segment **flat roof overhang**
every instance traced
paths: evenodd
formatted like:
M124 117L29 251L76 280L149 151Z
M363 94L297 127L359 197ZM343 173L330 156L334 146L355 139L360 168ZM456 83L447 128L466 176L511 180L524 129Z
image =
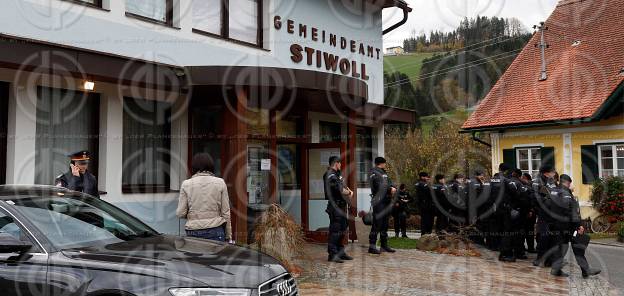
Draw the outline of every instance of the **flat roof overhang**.
M296 90L302 94L297 98L307 101L300 106L321 112L348 114L353 111L356 116L366 122L382 120L387 123L416 123L416 114L412 111L369 103L368 87L365 81L351 77L316 71L283 68L243 66L203 66L181 67L155 63L138 59L132 59L98 52L59 46L0 34L0 68L6 68L24 72L51 75L69 76L75 79L91 80L130 86L185 92L191 87L214 86L234 86L239 85L286 89L291 91Z
M56 44L52 44L9 36L0 34L0 67L26 72L52 75L69 76L77 79L90 80L148 88L156 88L169 91L178 91L186 85L184 68L124 57L93 51L60 46Z
M280 108L290 106L290 100L295 100L293 108L303 109L316 112L331 113L365 124L371 124L380 122L389 123L415 123L417 115L414 111L375 104L368 102L368 86L366 82L352 77L316 71L297 69L249 66L195 66L186 68L186 72L189 73L188 82L193 89L238 87L242 86L267 90L267 95L271 96L275 93L283 94L283 102L273 102L269 108Z

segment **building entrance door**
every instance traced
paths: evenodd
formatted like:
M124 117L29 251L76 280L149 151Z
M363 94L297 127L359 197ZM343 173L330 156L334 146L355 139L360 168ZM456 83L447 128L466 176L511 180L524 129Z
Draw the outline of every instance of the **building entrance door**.
M343 160L342 165L343 169L347 167L346 159L345 155L346 151L346 144L339 142L335 143L307 144L306 143L302 159L303 176L302 181L302 223L307 238L312 241L321 242L326 242L328 233L329 221L329 217L325 211L328 203L325 199L324 190L323 175L327 171L329 158L333 156L340 156Z

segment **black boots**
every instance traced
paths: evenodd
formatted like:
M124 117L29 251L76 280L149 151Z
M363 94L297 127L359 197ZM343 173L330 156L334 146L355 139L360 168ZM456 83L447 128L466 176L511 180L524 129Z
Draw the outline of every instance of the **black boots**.
M343 262L345 261L341 260L340 256L333 255L329 255L328 258L328 262L339 263L345 263Z
M345 254L344 254L340 256L339 259L347 261L353 260L354 258Z
M551 275L559 277L567 277L570 275L566 273L561 270L551 270Z
M590 276L597 275L601 273L601 270L597 269L590 268L587 270L582 270L582 274L583 278L588 278Z
M394 253L397 251L387 246L382 246L381 249L381 251L390 253Z
M376 248L375 246L371 246L370 248L369 246L368 253L372 254L377 255L381 254L381 251Z

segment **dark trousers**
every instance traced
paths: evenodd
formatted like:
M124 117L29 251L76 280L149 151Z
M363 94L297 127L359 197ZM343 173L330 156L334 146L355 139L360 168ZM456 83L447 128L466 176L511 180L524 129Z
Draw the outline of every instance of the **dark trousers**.
M580 235L576 237L572 237L568 232L561 232L556 234L557 242L555 252L553 252L553 256L552 271L560 271L563 267L563 260L569 248L569 244L572 243L572 249L577 263L583 272L589 271L589 265L587 260L585 254L586 249L589 244L590 239L588 235Z
M535 232L536 219L535 216L529 218L525 218L524 225L524 239L526 242L527 250L532 251L536 250L535 249L535 241L536 237Z
M434 220L435 215L434 214L433 209L426 207L421 207L421 233L422 235L427 234L431 234L433 230Z
M553 234L550 230L549 225L543 222L538 222L536 225L536 229L537 231L536 236L537 246L536 244L537 258L538 261L543 261L546 266L551 265L552 261L552 256L549 255L552 253L555 238Z
M186 232L187 236L205 239L218 241L225 242L225 228L224 226L219 226L219 227L197 230L186 230Z
M501 233L503 230L503 226L497 218L496 216L491 216L485 221L486 225L485 238L486 242L486 246L491 250L499 250L501 241Z
M394 234L395 232L398 237L399 233L404 235L402 236L407 236L407 213L404 211L398 211L392 215L394 218Z
M397 237L400 233L404 236L406 236L407 228L406 230L407 214L405 211L400 211L395 213L394 212L393 218L394 216L394 229Z
M512 220L511 217L504 217L498 220L502 222L503 231L501 232L500 251L500 255L503 257L519 257L525 255L524 242L524 234L522 226L521 219Z
M388 237L387 233L389 226L389 213L386 206L379 206L373 207L373 217L374 217L369 238L369 243L371 248L376 247L377 237L379 235L380 242L382 247L387 247Z
M435 226L436 232L439 232L448 230L449 220L449 218L441 211L436 209L435 214Z
M328 254L331 256L339 256L344 254L344 247L343 243L345 235L347 228L347 220L345 210L341 209L335 209L330 207L327 211L329 216L330 222L329 228L328 243Z

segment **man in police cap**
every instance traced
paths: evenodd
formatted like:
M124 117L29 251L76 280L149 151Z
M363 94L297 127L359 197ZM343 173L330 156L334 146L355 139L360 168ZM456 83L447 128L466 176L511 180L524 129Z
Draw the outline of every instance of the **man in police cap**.
M90 153L87 151L79 151L67 156L70 158L70 168L68 172L57 177L54 184L59 187L63 187L72 190L85 193L95 197L99 198L98 186L96 177L88 171L88 169L90 158Z
M383 251L391 253L396 251L388 246L388 230L389 216L391 213L394 196L397 190L385 171L386 167L386 160L382 157L375 158L375 166L371 171L370 177L371 195L371 203L373 210L373 222L369 238L369 248L368 252L372 254L379 254ZM381 245L381 251L376 248L377 236L379 235Z
M487 221L482 218L487 209L487 202L489 198L491 186L489 182L486 182L486 177L484 172L478 169L474 174L473 178L467 182L466 194L467 196L467 223L476 227L477 232L472 232L469 236L471 240L480 245L485 245L485 236L487 229Z
M416 196L420 213L421 219L421 235L431 234L433 230L434 216L434 208L433 201L431 197L431 189L429 185L430 178L428 172L419 172L419 181L415 184L416 192Z
M585 251L589 244L590 237L585 234L585 229L581 224L580 206L573 194L571 186L572 180L570 176L564 174L560 176L559 189L556 194L551 194L552 203L548 203L548 209L557 220L552 224L551 229L555 238L555 251L553 254L553 260L551 274L557 276L565 277L569 275L562 271L564 258L568 251L569 243L572 243L572 249L577 263L581 269L583 278L598 274L602 271L590 267L585 255Z
M545 163L540 169L539 177L533 183L533 201L537 216L536 232L537 238L537 258L533 263L534 266L539 266L543 264L546 268L552 266L552 253L555 248L555 243L553 233L550 228L556 221L548 207L551 202L551 195L556 194L557 186L555 179L556 173L555 168Z
M507 175L509 168L508 164L502 163L499 166L499 172L493 175L490 181L490 195L488 200L486 203L487 209L483 216L483 218L487 221L486 242L487 247L491 250L500 251L502 234L504 230L503 226L503 222L509 212L503 206L508 199L506 189L507 191L508 181ZM511 262L515 260L507 260Z
M325 197L328 202L326 211L330 218L328 245L328 261L338 263L343 263L343 260L353 260L353 258L347 255L344 250L343 240L347 229L347 206L354 193L345 186L341 174L341 159L335 155L329 158L329 167L323 177Z

